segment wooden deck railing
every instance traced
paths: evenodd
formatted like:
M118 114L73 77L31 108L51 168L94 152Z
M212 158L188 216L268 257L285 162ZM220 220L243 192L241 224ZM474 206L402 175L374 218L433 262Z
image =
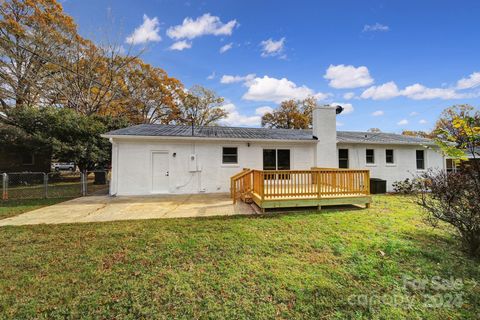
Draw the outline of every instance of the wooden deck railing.
M250 193L254 194L262 200L277 199L315 199L331 197L332 198L338 197L368 195L370 194L369 185L369 170L336 169L332 168L313 168L310 170L279 170L273 171L245 169L240 173L231 178L231 189L232 197L234 202L243 195Z
M243 171L231 177L231 187L230 189L231 193L231 197L233 200L234 205L236 202L242 195L247 194L252 192L253 188L252 184L253 180L252 178L253 170L247 169L243 169Z

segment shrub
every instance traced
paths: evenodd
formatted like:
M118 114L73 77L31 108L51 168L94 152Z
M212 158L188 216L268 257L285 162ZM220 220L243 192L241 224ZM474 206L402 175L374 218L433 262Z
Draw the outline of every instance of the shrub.
M480 177L474 167L467 167L461 171L454 173L449 173L443 170L434 171L430 170L420 176L424 182L418 185L417 203L423 207L427 214L427 221L436 226L442 221L454 227L458 234L465 248L469 254L475 257L480 257Z
M417 189L418 191L418 187L419 181L414 179L410 180L409 178L404 179L406 180L401 180L393 182L392 185L394 192L397 193L407 195L415 194Z

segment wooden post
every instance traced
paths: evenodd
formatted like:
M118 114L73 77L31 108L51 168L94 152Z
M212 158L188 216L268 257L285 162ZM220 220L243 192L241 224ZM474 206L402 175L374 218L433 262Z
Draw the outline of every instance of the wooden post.
M314 176L316 177L315 181L316 180L317 189L318 199L322 198L322 192L321 188L322 184L321 177L321 171L317 170L314 171Z
M365 176L365 181L364 183L366 184L366 188L365 188L367 196L368 195L370 195L370 174L369 170L367 170L364 176Z
M264 200L264 196L265 190L264 191L265 185L265 180L264 171L259 171L260 173L260 179L259 183L260 187L260 194L262 202Z

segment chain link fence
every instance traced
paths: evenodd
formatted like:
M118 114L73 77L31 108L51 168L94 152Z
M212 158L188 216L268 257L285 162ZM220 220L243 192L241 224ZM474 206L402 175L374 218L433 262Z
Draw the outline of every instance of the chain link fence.
M2 200L28 199L49 198L71 198L90 195L107 195L109 191L110 172L106 171L100 171L76 172L52 172L46 173L38 172L4 173L0 176L2 181L1 188Z

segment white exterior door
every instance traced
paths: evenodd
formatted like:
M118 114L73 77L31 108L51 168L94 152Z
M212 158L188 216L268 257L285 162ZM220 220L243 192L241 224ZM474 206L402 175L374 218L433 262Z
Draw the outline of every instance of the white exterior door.
M169 157L167 151L157 151L152 153L152 193L169 193Z

